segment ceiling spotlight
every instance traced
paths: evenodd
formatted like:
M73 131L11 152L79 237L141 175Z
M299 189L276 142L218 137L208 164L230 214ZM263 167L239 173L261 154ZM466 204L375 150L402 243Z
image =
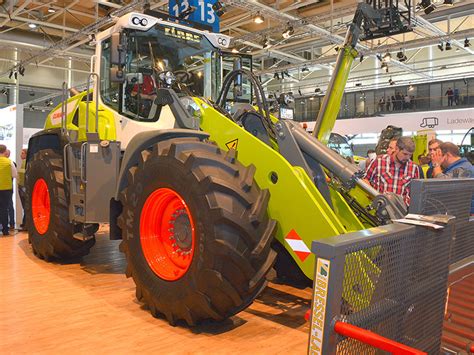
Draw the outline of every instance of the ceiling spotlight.
M10 71L9 78L10 79L11 79L13 75L13 71Z
M355 83L356 88L357 87L361 87L362 85L362 83L358 82L359 83Z
M407 59L406 55L403 52L401 48L400 50L397 54L397 59L401 62L405 62Z
M291 37L294 33L294 28L292 26L288 26L284 32L282 33L282 37L285 39L287 39Z
M305 66L300 70L303 72L309 72L310 71L308 67L306 66Z
M339 47L337 46L333 49L337 52L339 52Z
M322 90L318 87L316 87L314 91L316 93L320 93L321 91Z
M24 76L25 70L24 66L20 65L18 71L21 76Z
M53 103L52 99L48 99L50 100L46 100L45 103L46 106L49 107L53 105Z
M7 96L8 94L8 93L7 89L3 88L0 92L0 95L4 95Z
M261 44L264 50L265 49L267 48L270 47L270 43L267 37L263 37L265 38L263 39Z
M379 54L377 54L376 57L379 61L382 61L382 56Z
M464 47L466 48L470 47L470 41L467 37L464 41Z
M274 79L280 80L280 77L278 73L274 73Z
M387 63L383 62L382 61L381 68L381 69L385 68L389 68L388 67Z
M28 26L30 29L34 29L37 28L37 25L33 23L29 23Z
M408 88L408 91L413 91L414 90L414 86L410 84Z
M226 12L226 9L224 4L223 4L219 1L217 1L213 6L212 4L212 8L217 16L220 17Z
M55 13L56 11L53 7L49 7L47 11L49 12L47 13Z
M389 84L391 85L395 85L395 83L392 79L391 77L388 81Z
M436 46L438 47L440 51L444 51L443 43L441 43Z
M361 64L364 59L364 55L361 55L360 58L360 62Z
M382 58L383 62L386 62L387 63L391 61L391 54L388 52L384 54Z
M302 93L300 89L298 89L298 92L301 97L302 95Z
M444 3L442 4L447 5L454 5L454 0L444 0Z
M239 53L239 50L238 49L234 47L231 52L234 53Z
M432 4L430 5L424 9L425 14L427 15L434 11L436 8L434 4Z
M445 49L447 50L451 50L452 48L451 44L448 40L448 42L446 42Z
M313 101L314 99L314 97L310 97L309 100Z
M253 19L254 23L258 24L262 24L264 21L264 17L259 13L261 12L257 12L257 13L254 17Z

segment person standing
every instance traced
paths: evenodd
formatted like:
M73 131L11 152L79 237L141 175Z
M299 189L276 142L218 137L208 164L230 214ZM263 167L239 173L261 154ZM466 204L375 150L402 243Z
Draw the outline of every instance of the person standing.
M16 169L11 160L7 158L7 149L5 145L0 145L0 222L2 226L2 232L4 236L9 235L8 220L8 207L9 203L12 199L13 189L13 179L17 177L17 173Z
M434 138L436 139L431 139L428 143L428 155L430 159L430 161L428 165L428 169L426 173L426 177L429 178L433 178L433 166L432 162L433 160L433 156L438 153L437 152L440 148L440 146L443 142L441 140Z
M461 158L459 148L454 144L450 142L443 142L437 151L432 155L433 177L439 179L474 178L474 166L465 158ZM474 215L474 195L471 201L471 215Z
M460 95L459 88L454 88L453 95L454 95L453 99L454 97L454 102L456 105L456 106L460 104Z
M379 100L379 111L382 112L384 111L385 107L385 98L382 96Z
M389 142L386 152L387 155L393 156L397 149L397 145L398 137L396 138L392 138Z
M392 192L402 197L407 206L410 202L410 184L412 180L420 178L420 171L417 165L411 161L411 157L415 149L415 142L409 137L401 137L397 140L396 149L393 155L386 154L378 157L370 163L367 169L366 176L366 180L378 191L382 193Z
M454 93L452 89L450 88L452 87L448 87L448 89L445 94L448 98L448 106L452 106L453 104Z
M9 202L8 209L8 216L10 228L10 230L14 230L15 228L15 213L13 201L13 195L12 193L12 197ZM6 151L6 156L11 162L14 166L16 169L17 167L17 166L15 162L10 159L11 152L8 148Z
M25 212L24 212L26 200L25 176L26 164L27 149L22 149L21 154L21 165L19 170L18 168L18 191L22 206L23 210L23 213L22 222L20 225L21 230L25 230L26 227L25 222Z

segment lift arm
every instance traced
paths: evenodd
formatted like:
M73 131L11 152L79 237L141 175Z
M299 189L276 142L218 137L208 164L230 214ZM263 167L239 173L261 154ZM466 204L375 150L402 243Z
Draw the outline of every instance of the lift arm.
M333 129L341 104L344 91L353 61L359 55L356 47L363 30L365 38L376 38L388 35L410 31L410 26L403 23L402 18L407 18L398 12L398 6L391 2L389 6L384 8L376 8L378 2L373 2L366 0L369 3L359 3L354 18L347 31L343 46L339 51L333 74L329 84L319 112L313 132L313 136L317 137L322 143L327 144L330 134Z

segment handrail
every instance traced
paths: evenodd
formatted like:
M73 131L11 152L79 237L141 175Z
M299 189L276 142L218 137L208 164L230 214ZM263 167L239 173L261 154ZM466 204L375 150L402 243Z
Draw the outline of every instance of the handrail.
M67 130L67 108L68 92L67 83L63 81L62 88L62 92L61 111L61 128L65 130Z
M98 121L99 103L99 92L100 78L98 74L94 72L93 72L89 74L87 81L86 93L87 97L86 106L86 134L88 133L89 129L89 102L90 104L89 96L90 86L92 77L95 77L96 82L94 96L95 94L95 109L96 109L95 113L96 117L95 121L96 121L95 133L99 133Z
M382 350L390 352L395 355L417 355L428 354L424 352L405 345L384 337L372 332L344 322L336 321L334 327L334 331L339 334L347 337L355 339L361 342Z

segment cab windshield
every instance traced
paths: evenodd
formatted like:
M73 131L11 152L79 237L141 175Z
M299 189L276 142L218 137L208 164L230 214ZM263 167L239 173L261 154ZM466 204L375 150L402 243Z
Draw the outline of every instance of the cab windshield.
M145 32L136 30L127 30L123 33L128 37L126 63L124 69L125 82L104 95L105 88L101 90L104 102L113 106L114 101L119 112L135 120L153 122L159 118L160 108L154 102L159 87L169 87L169 82L162 80L167 73L172 73L174 77L172 88L181 96L189 94L215 99L220 82L220 64L218 50L212 46L204 35L159 24ZM108 62L107 49L111 44L104 40L102 62Z

